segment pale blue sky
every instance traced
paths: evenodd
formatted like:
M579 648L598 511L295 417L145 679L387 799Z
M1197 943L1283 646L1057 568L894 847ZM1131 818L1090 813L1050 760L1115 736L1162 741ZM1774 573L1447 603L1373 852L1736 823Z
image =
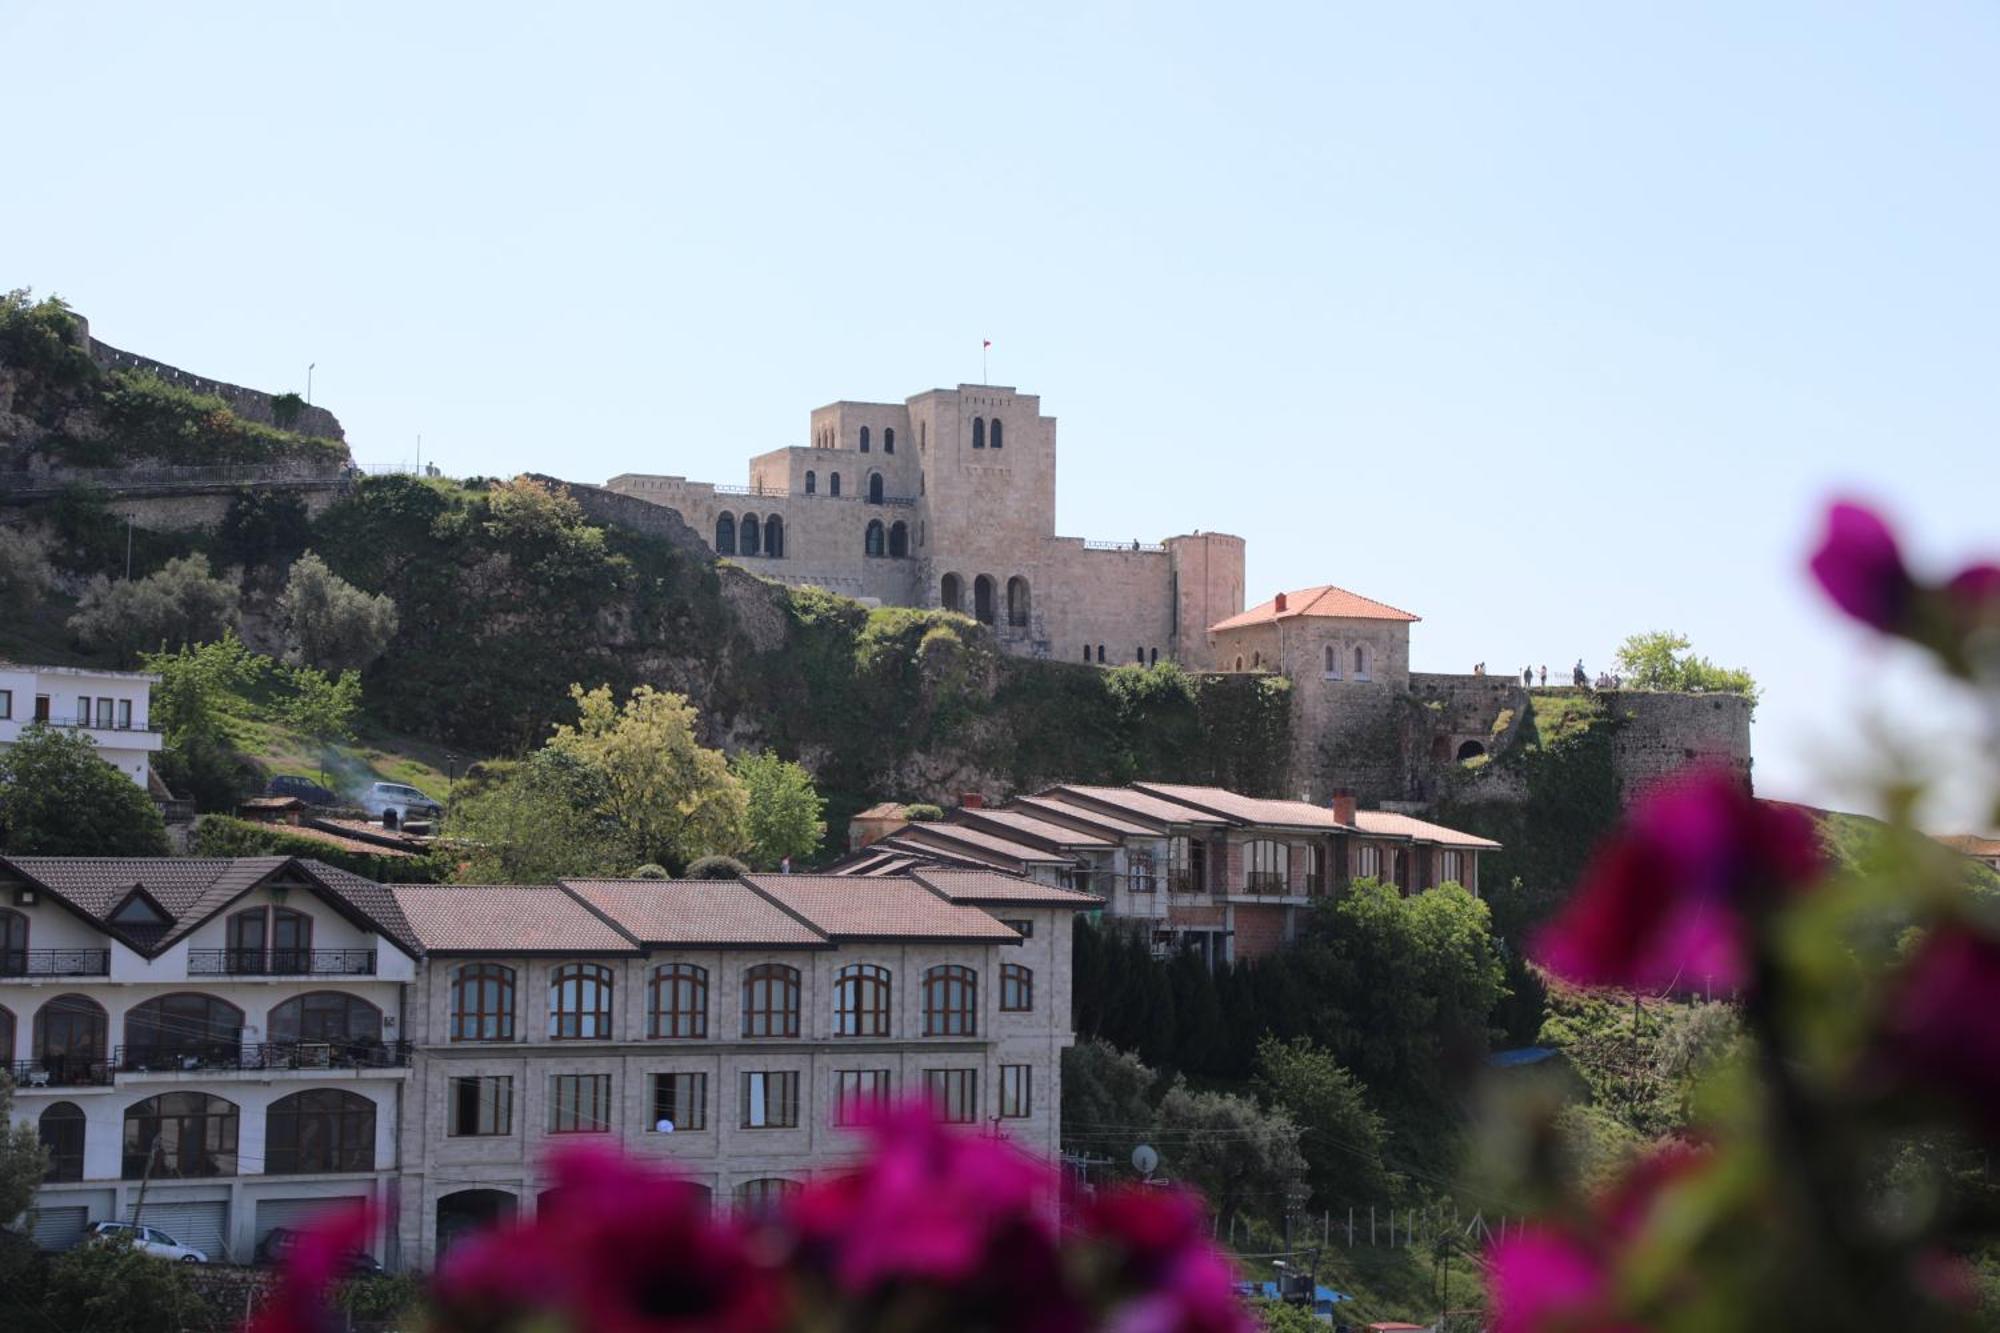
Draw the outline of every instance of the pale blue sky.
M1329 580L1422 613L1412 654L1421 669L1600 666L1627 631L1671 626L1767 683L1755 740L1763 791L1844 802L1817 755L1849 751L1880 660L1819 607L1798 573L1818 505L1835 489L1879 496L1939 559L2000 545L2000 78L2000 11L1989 4L1066 6L793 7L621 5L29 5L0 0L0 108L10 129L0 212L0 282L63 294L112 342L206 374L269 388L302 388L306 363L364 462L429 456L454 473L542 470L592 482L631 469L741 483L747 454L804 440L807 409L838 397L887 399L979 377L979 339L993 338L992 379L1038 393L1061 424L1060 529L1118 540L1208 527L1248 537L1250 594ZM1905 734L1960 725L1946 690L1891 661Z

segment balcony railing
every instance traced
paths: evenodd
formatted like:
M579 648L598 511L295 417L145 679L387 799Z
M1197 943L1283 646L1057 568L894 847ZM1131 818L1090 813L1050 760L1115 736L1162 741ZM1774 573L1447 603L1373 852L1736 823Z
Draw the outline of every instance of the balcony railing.
M1250 894L1263 895L1283 895L1287 890L1286 874L1280 871L1267 871L1253 870L1246 873L1245 891Z
M372 949L346 949L334 950L237 948L233 949L191 949L188 954L187 974L207 976L373 976L376 970L376 952Z
M109 951L102 949L51 949L47 950L14 950L0 951L0 977L108 976Z
M275 1043L183 1042L164 1044L124 1045L114 1048L111 1067L120 1073L172 1073L390 1068L406 1067L410 1061L411 1043L333 1039Z
M1169 894L1191 895L1205 892L1205 888L1197 879L1190 869L1169 869L1166 876Z
M125 732L158 733L162 731L162 725L155 722L126 722L121 724L112 722L71 717L49 717L33 719L38 723L52 728L93 730L108 732Z
M113 1082L110 1063L101 1059L61 1056L13 1063L8 1068L14 1082L19 1088L32 1089L52 1087L107 1086Z

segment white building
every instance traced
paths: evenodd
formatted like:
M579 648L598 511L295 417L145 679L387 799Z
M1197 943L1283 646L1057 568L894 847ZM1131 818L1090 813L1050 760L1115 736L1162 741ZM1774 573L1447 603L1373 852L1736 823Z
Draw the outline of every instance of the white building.
M228 859L0 858L0 1052L16 1083L13 1118L36 1127L54 1162L29 1223L38 1241L54 1249L73 1241L92 1220L128 1220L159 1228L219 1261L248 1262L263 1234L333 1200L372 1198L385 1203L394 1190L402 1090L409 1077L403 998L417 975L418 945L387 889L315 862L279 857Z
M22 729L38 721L53 727L79 730L91 738L103 759L145 789L152 756L162 748L163 738L150 721L150 688L161 679L157 675L67 667L31 666L0 662L0 748L16 741Z

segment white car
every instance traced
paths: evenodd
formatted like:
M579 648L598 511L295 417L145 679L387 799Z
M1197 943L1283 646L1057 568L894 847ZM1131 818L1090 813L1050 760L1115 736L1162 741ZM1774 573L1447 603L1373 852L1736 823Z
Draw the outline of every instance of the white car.
M414 787L390 782L375 782L360 796L360 805L369 815L381 818L386 825L395 827L414 819L433 819L443 816L443 806Z
M98 1222L91 1226L87 1238L92 1241L121 1238L129 1238L136 1250L153 1257L189 1263L208 1263L208 1257L204 1252L181 1244L171 1236L157 1228L122 1222Z

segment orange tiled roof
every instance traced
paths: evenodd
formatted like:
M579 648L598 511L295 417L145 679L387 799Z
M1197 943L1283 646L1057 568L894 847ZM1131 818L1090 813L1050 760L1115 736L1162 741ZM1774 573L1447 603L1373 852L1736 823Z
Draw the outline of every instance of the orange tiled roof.
M946 901L919 883L906 878L878 878L829 875L760 875L747 876L746 883L830 937L857 939L929 939L973 943L1014 942L1018 934L979 909Z
M1220 787L1161 783L1140 783L1134 785L1153 795L1240 823L1296 828L1315 828L1338 830L1348 827L1336 819L1331 809L1302 801L1249 797Z
M1408 838L1415 841L1436 843L1440 846L1479 849L1499 849L1502 843L1401 814L1381 811L1356 811L1356 827L1363 833Z
M436 953L637 953L637 941L612 926L561 886L483 885L395 885L390 890L426 951Z
M638 941L651 945L813 947L827 943L819 932L735 880L679 879L675 880L565 880L563 885Z
M1087 893L993 872L917 867L909 875L955 903L1001 906L1049 906L1088 910L1102 905L1103 899Z
M1214 633L1304 616L1413 622L1420 620L1419 616L1332 585L1320 585L1281 594L1287 604L1283 611L1277 609L1277 598L1211 625L1208 632Z

